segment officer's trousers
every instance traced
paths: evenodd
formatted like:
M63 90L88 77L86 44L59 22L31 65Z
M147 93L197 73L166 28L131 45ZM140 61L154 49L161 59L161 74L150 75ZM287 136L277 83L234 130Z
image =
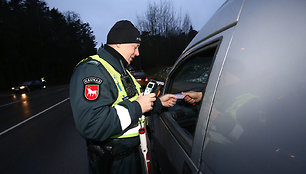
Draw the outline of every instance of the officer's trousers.
M109 144L113 147L112 151L113 155L113 159L111 160L110 167L110 174L141 174L141 165L139 149L139 137L135 137L133 138L115 139L110 142ZM101 174L100 170L100 166L101 164L99 160L93 160L90 154L89 156L89 167L90 173L95 174Z

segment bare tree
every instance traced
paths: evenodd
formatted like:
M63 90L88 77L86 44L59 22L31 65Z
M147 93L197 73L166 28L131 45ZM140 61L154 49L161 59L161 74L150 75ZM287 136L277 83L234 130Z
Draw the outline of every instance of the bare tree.
M184 20L182 24L182 32L186 33L185 34L189 33L190 29L191 28L192 28L191 22L189 21L191 21L189 16L187 13L184 18Z
M72 11L66 11L65 13L64 11L64 16L65 16L68 23L72 23L76 21L80 20L80 15L79 14Z
M139 29L143 32L147 32L151 35L161 35L166 36L173 35L177 35L183 32L187 33L188 32L191 25L190 19L188 14L186 14L183 23L182 20L181 13L176 13L171 2L167 0L161 0L159 4L153 3L149 3L148 6L147 11L143 17L139 16L137 16L137 25Z

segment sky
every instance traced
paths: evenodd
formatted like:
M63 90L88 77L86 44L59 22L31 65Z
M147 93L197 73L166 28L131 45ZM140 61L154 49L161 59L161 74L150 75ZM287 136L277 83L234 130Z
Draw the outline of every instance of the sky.
M50 8L56 8L63 13L67 11L72 11L80 15L81 20L85 23L89 23L90 26L96 38L95 40L97 43L97 47L106 42L106 38L107 34L110 29L117 21L122 20L130 20L136 27L137 23L137 16L144 16L147 9L149 3L153 3L160 4L161 0L44 0ZM168 0L173 6L174 10L182 15L182 19L186 13L189 15L192 25L195 30L199 31L214 13L226 0Z

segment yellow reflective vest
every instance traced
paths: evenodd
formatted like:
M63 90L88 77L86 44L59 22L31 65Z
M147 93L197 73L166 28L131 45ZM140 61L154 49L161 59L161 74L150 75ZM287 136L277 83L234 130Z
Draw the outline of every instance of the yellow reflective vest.
M95 56L89 56L93 59L101 63L105 68L111 76L114 81L114 82L116 85L118 93L118 96L116 100L112 105L113 106L114 106L121 102L126 98L127 94L121 80L121 74L114 69L108 62L101 58L97 55L93 55ZM138 122L134 127L130 129L122 135L117 135L110 138L125 138L138 136L139 134L138 129L139 131L140 126L140 122ZM140 93L140 89L141 87L136 80L131 74L128 70L126 70L132 79L135 85L138 92L135 96L129 99L131 102L136 100L138 97Z

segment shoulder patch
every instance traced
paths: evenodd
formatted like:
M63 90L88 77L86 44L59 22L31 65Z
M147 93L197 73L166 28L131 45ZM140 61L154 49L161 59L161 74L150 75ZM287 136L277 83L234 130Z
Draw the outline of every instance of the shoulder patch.
M99 97L100 91L100 85L102 84L103 80L97 77L91 76L92 77L87 77L83 79L84 89L84 95L85 99L92 101L97 99Z

